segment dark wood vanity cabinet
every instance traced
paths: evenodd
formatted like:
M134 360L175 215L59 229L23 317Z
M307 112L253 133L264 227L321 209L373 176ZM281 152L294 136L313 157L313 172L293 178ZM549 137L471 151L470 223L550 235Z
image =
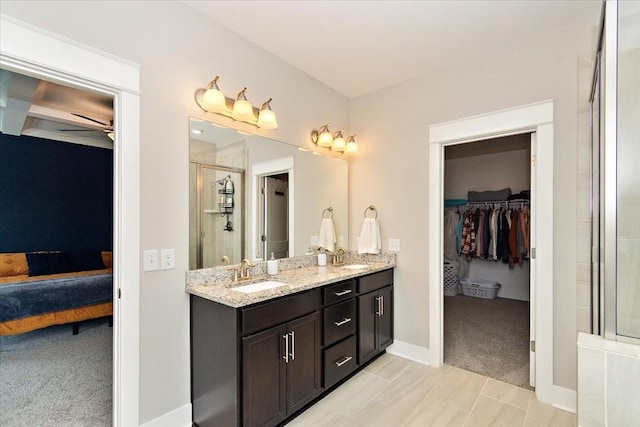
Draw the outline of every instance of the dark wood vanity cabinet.
M393 342L393 270L386 270L359 278L358 283L358 364L362 365L380 353Z
M320 346L320 312L315 312L290 322L242 339L242 389L243 425L247 427L256 426L274 426L281 422L288 416L304 406L318 396L321 390L320 379L321 375Z
M247 307L234 308L192 295L191 300L191 371L193 422L197 427L232 426L275 426L316 398L322 390L321 383L322 294L319 288Z
M383 351L393 341L393 270L389 269L249 306L235 308L193 295L191 297L191 374L193 425L197 427L230 426L278 426Z

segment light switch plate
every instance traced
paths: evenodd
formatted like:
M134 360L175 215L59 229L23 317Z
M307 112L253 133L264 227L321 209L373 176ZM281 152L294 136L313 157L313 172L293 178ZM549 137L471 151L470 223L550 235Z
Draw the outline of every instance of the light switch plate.
M319 243L319 236L315 235L312 235L310 240L310 244L313 246L317 246Z
M159 250L148 250L143 252L143 269L145 272L159 270Z
M337 239L337 246L343 248L344 248L344 237L342 236L338 236Z
M167 269L171 269L175 268L175 249L163 249L160 253L160 268L164 270Z
M391 252L399 252L400 250L400 240L398 239L388 239L388 250Z

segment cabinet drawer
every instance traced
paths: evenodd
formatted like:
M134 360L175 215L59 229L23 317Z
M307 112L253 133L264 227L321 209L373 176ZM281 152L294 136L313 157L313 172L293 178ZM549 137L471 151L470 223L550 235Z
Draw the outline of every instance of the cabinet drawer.
M332 304L351 298L355 296L356 282L354 278L350 280L344 281L334 285L328 286L324 288L324 302L325 306Z
M330 307L324 310L324 345L328 346L350 335L355 333L356 327L356 303L354 298L350 300Z
M393 269L389 269L358 278L358 294L362 294L370 292L392 284L393 284Z
M321 294L319 289L314 289L303 293L279 299L275 301L258 304L242 310L242 334L245 335L251 334L291 320L317 310L321 307Z
M324 386L329 387L344 378L356 369L356 344L355 335L349 338L344 340L324 351Z

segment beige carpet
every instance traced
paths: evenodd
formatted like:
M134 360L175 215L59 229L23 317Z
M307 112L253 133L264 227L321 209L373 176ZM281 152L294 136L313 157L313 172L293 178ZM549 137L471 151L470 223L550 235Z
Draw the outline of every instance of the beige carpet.
M529 302L498 298L491 300L460 295L453 297L445 297L444 306L444 363L521 387L531 389L529 385Z
M11 336L0 336L0 426L7 427L96 427L112 425L112 338L113 328L108 327L107 318L81 321L79 334L74 336L70 325L54 326L23 334Z

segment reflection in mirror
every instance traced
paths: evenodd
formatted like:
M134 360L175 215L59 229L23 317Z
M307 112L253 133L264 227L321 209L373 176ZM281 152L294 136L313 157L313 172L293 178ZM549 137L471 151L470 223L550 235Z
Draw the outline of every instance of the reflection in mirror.
M190 269L206 268L223 264L228 257L230 264L237 264L244 258L255 260L267 260L272 252L275 258L303 255L312 247L316 248L324 211L329 207L333 208L333 222L336 234L336 247L348 248L348 164L346 160L318 155L295 146L254 135L241 134L234 129L222 128L200 119L190 117ZM226 188L231 181L232 193Z

